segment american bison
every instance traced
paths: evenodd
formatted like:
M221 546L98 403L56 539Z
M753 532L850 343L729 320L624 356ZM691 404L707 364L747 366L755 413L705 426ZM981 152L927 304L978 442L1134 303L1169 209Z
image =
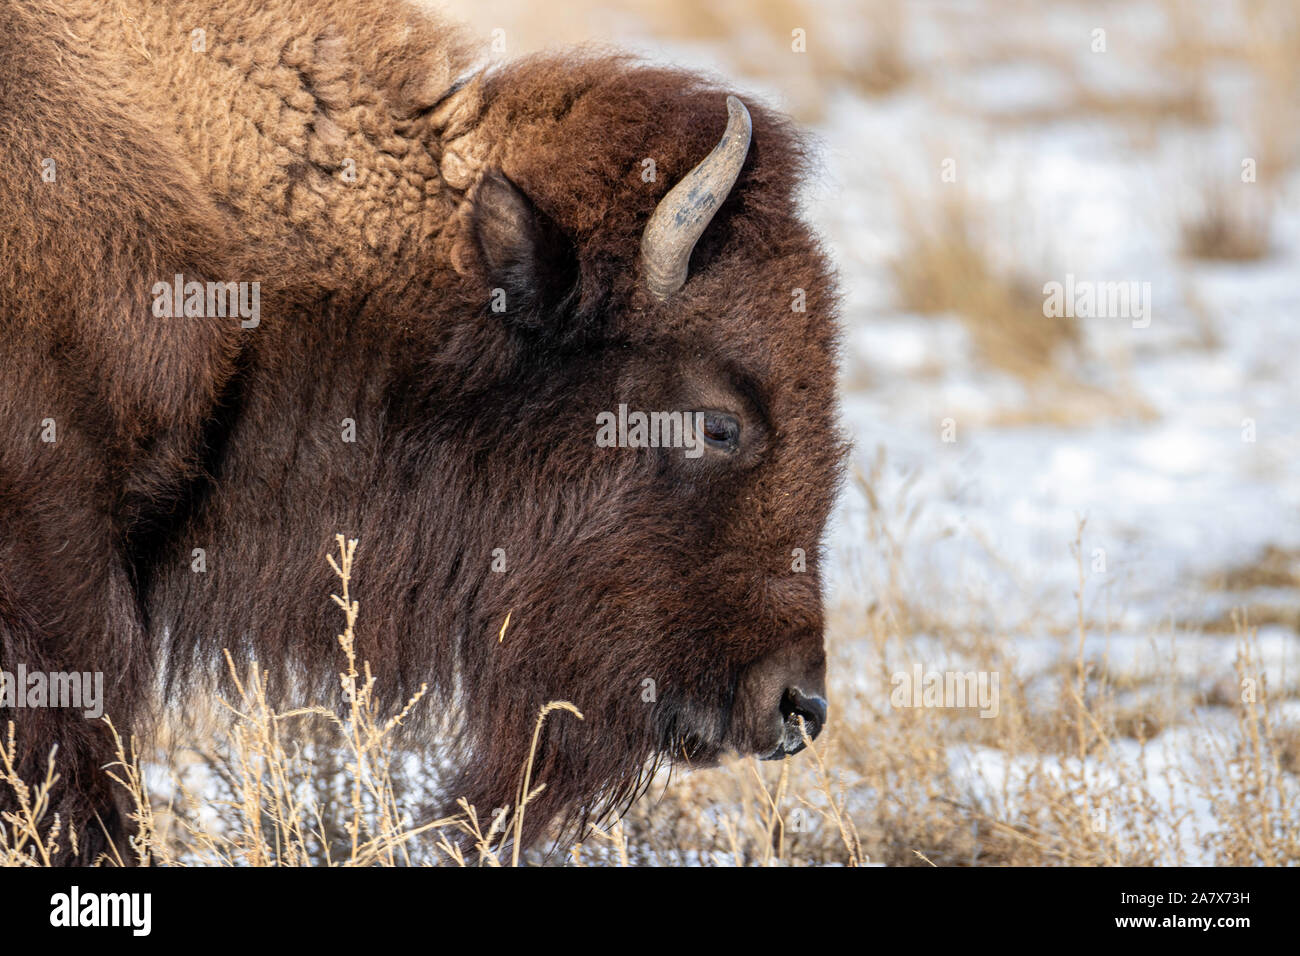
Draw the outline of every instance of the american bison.
M358 647L393 705L427 682L454 727L442 746L459 773L446 790L484 808L511 804L540 704L570 699L587 719L548 722L533 771L548 787L530 808L530 837L556 821L580 822L634 797L658 763L709 764L728 751L777 758L800 749L799 717L814 735L825 721L821 546L844 458L836 401L836 294L833 270L796 206L810 164L790 123L691 74L606 55L567 53L478 69L463 35L403 0L25 0L0 7L0 670L103 675L103 709L118 725L146 733L165 705L184 711L223 671L223 649L269 666L281 692L339 701L335 582L324 558L338 532L360 540ZM61 776L53 810L80 830L80 861L120 844L129 822L101 768L112 758L104 723L73 707L12 705L0 717L15 724L23 774L38 778L54 744ZM598 441L598 423L613 416L617 441Z

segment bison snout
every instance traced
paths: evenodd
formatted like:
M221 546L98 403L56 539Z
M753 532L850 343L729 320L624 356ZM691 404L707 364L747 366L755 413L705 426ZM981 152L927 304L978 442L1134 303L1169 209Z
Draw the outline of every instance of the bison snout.
M728 749L766 759L780 759L805 749L804 734L810 739L816 738L826 724L828 708L825 692L825 657L819 632L812 632L754 663L742 674L737 687L727 739Z
M780 702L780 710L784 731L780 754L774 754L777 758L797 753L805 747L804 734L810 740L817 738L826 721L828 710L827 701L821 695L806 693L796 686L785 689Z

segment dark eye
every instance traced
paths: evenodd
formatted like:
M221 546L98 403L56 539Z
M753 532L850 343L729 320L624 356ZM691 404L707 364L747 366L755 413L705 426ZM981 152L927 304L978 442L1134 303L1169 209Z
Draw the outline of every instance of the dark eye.
M741 428L739 422L735 417L725 413L713 411L700 412L700 423L701 431L706 442L714 447L728 452L736 450L739 444Z

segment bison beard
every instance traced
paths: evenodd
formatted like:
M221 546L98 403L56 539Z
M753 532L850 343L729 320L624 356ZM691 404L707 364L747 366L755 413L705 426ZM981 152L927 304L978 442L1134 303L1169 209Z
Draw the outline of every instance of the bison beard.
M103 672L105 711L119 727L146 734L168 706L180 715L222 680L222 650L261 661L296 699L339 700L334 582L324 559L337 532L358 538L359 648L394 706L427 681L439 699L438 713L410 729L412 745L438 740L459 771L446 790L484 809L513 804L538 707L554 698L574 701L587 719L547 722L532 776L548 785L528 814L529 840L558 819L577 823L635 796L656 761L708 764L727 751L780 757L799 748L798 718L814 733L825 719L820 549L844 454L836 423L834 276L794 201L806 167L792 128L752 102L749 111L694 76L614 58L563 54L476 72L460 34L398 0L321 2L43 0L0 6L0 422L0 669ZM128 821L101 767L113 758L104 727L74 711L45 708L0 712L15 723L22 776L39 778L54 744L61 776L52 811L81 832L79 862L124 843ZM596 415L620 407L715 411L739 436L692 461L671 449L597 448ZM149 289L179 274L199 282L260 282L261 325L244 330L236 317L156 318ZM713 150L725 161L664 196ZM206 571L191 571L193 549L205 549Z

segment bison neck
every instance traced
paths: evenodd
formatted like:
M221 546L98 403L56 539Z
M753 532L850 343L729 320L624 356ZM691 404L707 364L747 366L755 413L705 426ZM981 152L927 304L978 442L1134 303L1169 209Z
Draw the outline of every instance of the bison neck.
M325 557L338 554L336 536L359 540L351 589L362 608L357 628L359 654L371 663L387 702L398 702L427 683L435 689L455 690L457 641L499 627L505 612L481 593L491 574L494 517L476 501L484 492L464 477L474 471L450 397L465 387L464 377L413 397L414 384L440 372L437 368L415 363L381 318L342 314L337 305L313 316L269 316L206 435L204 472L153 558L145 604L155 636L163 639L163 667L175 687L221 675L225 649L242 662L257 658L281 690L329 704L338 702L341 659L336 637L344 625L343 614L330 598L341 586Z

